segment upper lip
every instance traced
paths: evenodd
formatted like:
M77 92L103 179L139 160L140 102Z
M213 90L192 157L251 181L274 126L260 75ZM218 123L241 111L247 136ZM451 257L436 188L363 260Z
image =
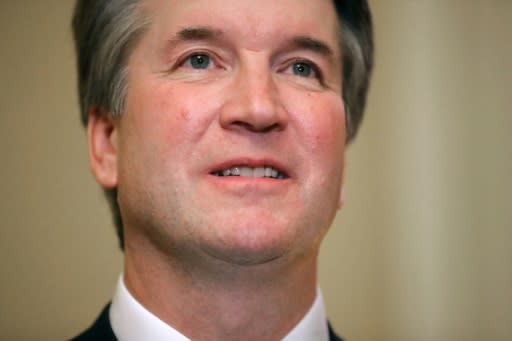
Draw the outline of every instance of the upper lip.
M235 167L249 167L253 168L262 167L271 167L283 174L287 177L291 177L290 171L287 167L280 162L272 158L259 158L242 157L238 158L234 158L224 161L215 164L208 169L209 174L227 169Z

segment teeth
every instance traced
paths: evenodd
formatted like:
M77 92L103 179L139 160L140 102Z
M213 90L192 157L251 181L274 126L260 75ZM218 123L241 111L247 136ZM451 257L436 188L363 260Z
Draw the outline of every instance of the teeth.
M253 167L242 166L238 167L234 167L213 173L214 175L219 176L239 176L260 178L267 177L267 178L284 179L287 177L274 168L268 166L262 167L257 167L253 168Z
M252 168L246 167L241 167L240 170L240 175L246 177L252 177L254 173Z
M267 177L272 177L272 173L273 173L271 168L269 167L265 167L264 170L264 176Z
M255 177L256 177L260 178L265 176L265 168L263 167L256 167L258 168L254 168L253 175Z

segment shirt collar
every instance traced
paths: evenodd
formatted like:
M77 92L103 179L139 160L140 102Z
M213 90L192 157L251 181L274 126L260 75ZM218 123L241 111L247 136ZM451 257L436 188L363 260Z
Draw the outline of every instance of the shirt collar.
M124 283L122 274L118 281L110 309L109 316L113 331L119 341L143 341L147 340L158 341L191 341L171 326L161 320L141 305L129 292ZM295 341L312 340L325 341L329 340L327 323L323 298L320 290L318 287L316 298L313 304L309 310L299 323L288 333L282 341Z

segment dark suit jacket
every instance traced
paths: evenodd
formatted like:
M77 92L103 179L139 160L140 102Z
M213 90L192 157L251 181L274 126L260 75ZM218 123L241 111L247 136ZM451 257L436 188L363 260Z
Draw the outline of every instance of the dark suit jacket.
M72 339L71 341L117 341L117 340L111 327L109 319L109 309L110 305L107 305L102 312L98 318L91 327L84 332L78 336ZM344 341L337 336L329 324L329 341ZM317 341L315 340L307 340L310 341Z

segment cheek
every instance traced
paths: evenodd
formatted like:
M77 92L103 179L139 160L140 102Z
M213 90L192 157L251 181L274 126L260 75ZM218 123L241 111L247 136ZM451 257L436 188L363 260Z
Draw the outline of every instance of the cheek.
M343 103L340 97L336 94L314 93L308 95L302 102L298 100L294 103L301 103L296 109L299 114L295 116L304 137L304 146L308 149L311 154L318 156L330 156L336 159L336 155L343 156L345 141L345 115Z
M316 193L329 202L338 204L339 192L342 185L344 162L345 138L345 116L343 103L338 95L322 94L314 94L306 98L310 100L296 108L300 114L295 115L299 129L297 135L301 155L305 169L305 174L308 174L306 187L310 190L305 192L306 201L317 197L308 191ZM326 207L334 207L327 204Z
M172 86L163 87L155 100L155 106L154 111L155 115L160 117L161 122L166 132L166 138L174 147L181 146L186 147L192 143L198 143L205 135L207 130L211 125L222 103L222 97L219 91L218 87L199 86L190 84L176 84Z
M199 89L195 85L163 83L142 89L138 92L135 100L130 103L131 127L142 138L153 144L151 147L167 155L198 141L210 125L216 111L220 104L219 95L212 93L207 88Z

